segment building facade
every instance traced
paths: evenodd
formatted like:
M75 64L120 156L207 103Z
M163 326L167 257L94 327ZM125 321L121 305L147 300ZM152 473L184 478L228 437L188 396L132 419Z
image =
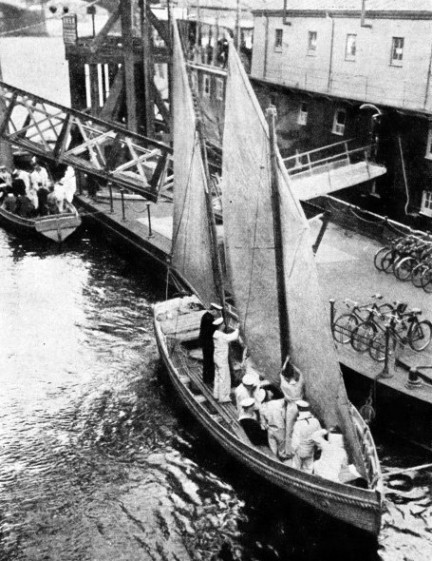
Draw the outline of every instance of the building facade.
M387 174L377 181L377 192L382 196L383 204L393 206L397 212L420 212L432 216L432 7L429 0L418 0L414 5L398 0L337 1L317 0L313 4L306 0L285 0L285 8L277 10L259 10L254 12L254 35L251 70L250 75L262 104L272 101L278 108L278 136L283 155L288 156L351 138L376 140L377 157L387 168Z

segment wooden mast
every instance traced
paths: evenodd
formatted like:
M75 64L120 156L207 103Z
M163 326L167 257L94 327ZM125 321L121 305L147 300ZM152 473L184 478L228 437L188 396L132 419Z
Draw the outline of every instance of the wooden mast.
M280 208L278 171L275 126L276 108L271 104L266 112L266 116L269 128L270 165L271 171L271 196L275 250L276 279L278 300L281 358L281 365L284 365L289 354L289 329L288 320L287 299L285 287L284 262L283 246L282 241L282 226Z
M207 214L209 221L210 228L211 250L212 267L217 293L218 293L223 310L225 325L227 321L225 298L225 289L221 262L218 248L216 224L213 208L212 194L210 188L211 182L208 169L207 152L203 131L203 127L201 119L197 116L197 131L200 144L203 164L206 177L205 193Z

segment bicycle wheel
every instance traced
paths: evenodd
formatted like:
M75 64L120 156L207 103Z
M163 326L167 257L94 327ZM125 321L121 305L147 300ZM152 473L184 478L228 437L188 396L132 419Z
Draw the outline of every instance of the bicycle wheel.
M380 332L373 338L369 347L369 354L373 360L379 362L383 362L386 357L386 333ZM389 343L388 348L389 356L393 353L395 346L395 340L394 336L390 332L389 337Z
M422 288L428 293L432 293L432 268L428 267L424 272L422 276L421 283Z
M432 323L426 320L424 320L417 323L412 323L409 329L408 334L408 341L411 348L416 351L421 351L425 349L430 343L432 336Z
M394 273L397 278L402 281L406 281L410 279L413 270L416 264L415 258L409 256L395 262L394 269Z
M345 344L349 342L353 331L358 324L359 320L357 318L354 314L347 313L340 316L334 321L332 328L333 336L336 341L340 343Z
M412 272L411 279L412 282L415 287L420 288L422 287L422 278L424 273L427 268L427 266L423 263L419 263L419 264L415 266Z
M365 352L369 348L371 341L377 333L378 329L373 322L364 322L360 324L353 330L351 338L351 344L354 349L359 352Z
M392 250L390 249L383 257L381 261L382 272L383 271L387 273L393 272L392 271L392 266L394 262L396 257L396 253Z
M389 248L387 247L382 247L375 253L374 260L374 265L378 271L383 271L382 262L385 255L389 252Z

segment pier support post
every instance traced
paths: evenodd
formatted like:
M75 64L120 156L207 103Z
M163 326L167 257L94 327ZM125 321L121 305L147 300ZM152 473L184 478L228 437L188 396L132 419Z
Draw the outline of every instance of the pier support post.
M147 205L148 223L149 233L148 237L150 238L153 236L151 222L151 214L150 207L151 203L147 201L146 205Z
M112 184L110 181L108 184L109 189L110 201L110 212L112 213L114 212L113 199Z
M389 366L390 344L390 326L386 326L385 337L385 355L384 366L383 370L380 374L381 379L382 378L390 378L394 375L389 371Z
M126 220L125 209L125 208L124 189L122 187L120 190L121 196L122 214L122 220L124 221Z

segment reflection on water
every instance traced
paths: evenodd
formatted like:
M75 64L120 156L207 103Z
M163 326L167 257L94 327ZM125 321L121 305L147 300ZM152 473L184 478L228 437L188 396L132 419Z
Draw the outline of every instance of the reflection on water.
M413 472L404 480L394 480L389 492L383 530L378 547L290 500L234 463L201 433L194 422L178 405L160 367L152 328L151 304L165 293L146 270L129 266L100 243L85 238L72 240L63 248L41 242L22 241L0 230L0 377L0 559L71 561L146 560L316 560L328 558L383 560L431 559L431 471ZM425 458L412 456L412 452L381 447L380 452L388 468L426 462Z

